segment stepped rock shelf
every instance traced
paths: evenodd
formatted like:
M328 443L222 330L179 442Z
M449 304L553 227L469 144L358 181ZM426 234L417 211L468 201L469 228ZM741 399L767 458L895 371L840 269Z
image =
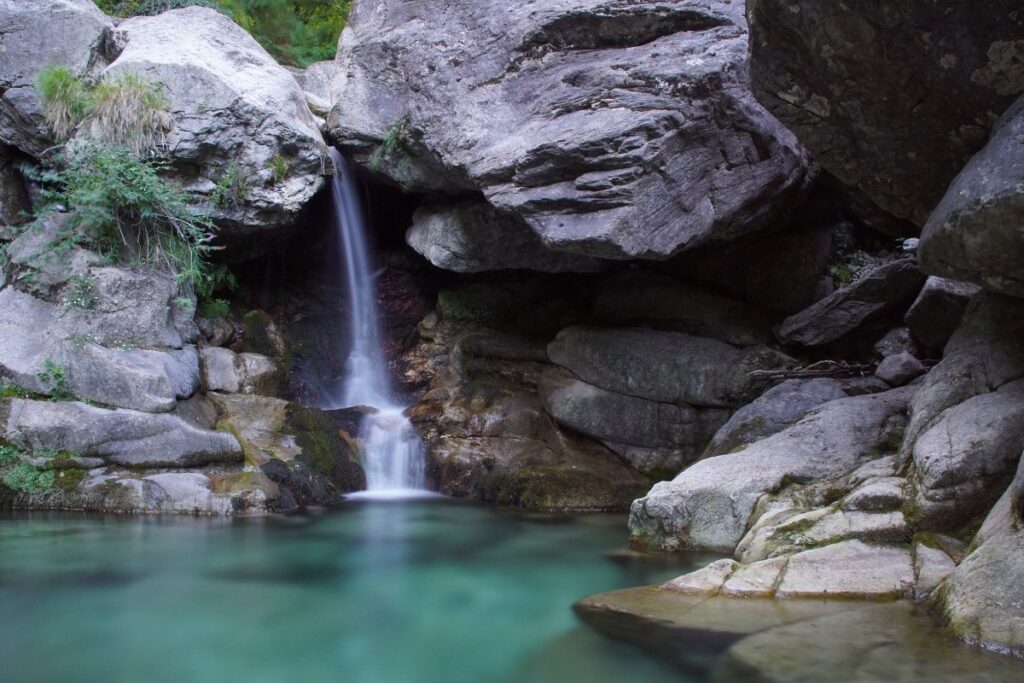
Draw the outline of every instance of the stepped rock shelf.
M520 508L553 525L566 513L629 513L613 563L678 563L680 576L579 600L575 614L600 633L639 645L701 681L901 680L1022 680L1024 663L1024 11L1015 0L832 3L806 0L537 0L532 2L353 0L334 58L301 68L278 63L241 25L248 3L181 0L96 5L90 0L0 0L0 508L299 519L327 506L351 514L354 494L440 495ZM589 591L627 586L594 581Z

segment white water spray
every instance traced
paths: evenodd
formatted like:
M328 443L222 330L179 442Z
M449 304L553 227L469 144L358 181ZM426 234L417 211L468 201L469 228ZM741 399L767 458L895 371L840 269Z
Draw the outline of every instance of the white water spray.
M359 438L364 446L364 468L366 472L368 492L380 495L407 495L425 489L425 466L422 444L404 413L404 407L394 401L383 350L381 326L377 302L375 279L367 243L366 226L357 184L347 160L335 149L330 149L337 173L331 182L336 228L340 242L347 287L352 345L346 364L344 381L339 391L328 399L328 408L367 406L378 410L363 419Z

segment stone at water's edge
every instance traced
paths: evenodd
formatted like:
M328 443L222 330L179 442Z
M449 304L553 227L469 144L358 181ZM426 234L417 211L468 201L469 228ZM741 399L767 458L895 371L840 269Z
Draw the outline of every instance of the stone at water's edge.
M1024 657L1024 524L1024 507L1021 503L1024 492L1024 463L1018 467L1016 478L991 511L974 541L976 549L966 557L932 597L932 604L956 635L970 643L998 651Z
M898 3L866 2L840 3L811 0L748 0L753 90L761 102L789 128L831 174L872 201L875 208L922 226L964 163L983 146L991 126L1024 89L1024 17L1018 0L980 0L968 3L947 3L930 0L909 0Z
M702 244L735 239L761 230L796 202L807 183L809 159L794 137L757 104L746 85L746 27L742 3L714 0L615 5L595 0L562 0L535 5L460 0L449 3L406 3L395 0L365 0L355 3L340 42L329 127L333 136L356 160L409 189L462 195L480 192L491 205L520 217L548 248L611 259L664 258ZM523 263L522 253L509 253L509 264ZM426 252L443 245L419 243L417 248Z
M729 646L747 636L770 628L855 608L857 604L840 601L803 600L798 601L743 600L729 598L688 595L654 586L603 593L585 598L572 606L576 615L589 626L614 639L623 640L684 665L705 667Z
M1024 218L1024 96L1010 108L997 126L988 145L971 160L950 186L945 196L932 213L922 235L919 253L922 269L931 274L975 283L993 291L1020 297L1024 295L1024 235L1020 228ZM1021 89L1024 90L1024 66L1021 66ZM1024 56L1024 34L1018 49Z
M796 424L737 452L701 460L678 475L673 481L656 484L646 496L634 502L630 515L631 542L641 546L670 550L687 549L733 552L747 528L756 505L764 494L778 491L788 482L811 483L843 476L888 450L895 450L902 434L907 406L914 393L913 387L876 394L843 398L829 402L812 411Z
M712 683L804 683L815 680L826 680L836 683L883 683L893 681L905 683L1004 683L1018 681L1024 673L1024 664L1015 660L977 651L957 644L949 635L938 628L921 609L904 602L855 608L836 614L825 615L767 629L743 639L731 647L719 661L711 677Z

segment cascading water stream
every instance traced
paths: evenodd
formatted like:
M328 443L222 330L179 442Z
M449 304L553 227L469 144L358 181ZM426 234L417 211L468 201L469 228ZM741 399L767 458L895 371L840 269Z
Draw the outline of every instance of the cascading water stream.
M364 418L360 430L360 440L364 446L364 463L368 491L381 495L393 494L400 495L423 490L425 486L425 466L422 444L405 415L403 406L394 401L383 350L381 326L377 303L375 277L371 265L366 226L357 183L346 159L336 149L330 149L336 170L332 185L335 226L339 239L350 314L351 350L346 363L344 380L340 388L328 401L328 408L367 406L377 410Z

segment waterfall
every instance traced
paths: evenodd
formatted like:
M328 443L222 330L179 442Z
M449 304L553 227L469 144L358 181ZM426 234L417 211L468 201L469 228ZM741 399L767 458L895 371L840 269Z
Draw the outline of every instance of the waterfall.
M349 163L336 149L330 149L336 172L331 184L335 225L339 240L350 315L351 347L342 384L328 399L328 408L367 406L377 410L364 417L360 430L360 440L364 448L364 465L369 492L400 494L425 489L425 465L422 443L404 414L404 407L394 400L383 349L383 340L375 281L367 240L367 230L358 187Z

